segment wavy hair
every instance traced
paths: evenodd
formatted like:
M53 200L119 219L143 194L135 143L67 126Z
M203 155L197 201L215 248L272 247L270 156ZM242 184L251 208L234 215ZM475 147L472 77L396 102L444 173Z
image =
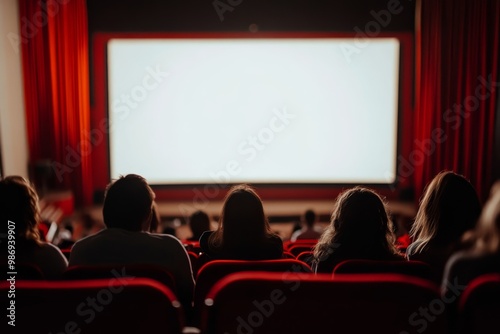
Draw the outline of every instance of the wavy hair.
M20 176L9 176L0 181L0 191L1 197L0 206L0 210L2 218L2 222L5 226L5 231L7 231L7 225L8 220L15 222L16 236L26 241L31 241L39 245L41 241L38 225L41 220L39 208L39 198L34 188L28 180Z
M336 202L329 225L320 238L314 249L313 261L317 264L331 255L339 248L358 249L362 248L368 252L382 252L388 254L399 254L394 244L395 238L393 231L393 224L388 214L387 207L383 200L375 191L361 187L356 187L345 191L338 196Z

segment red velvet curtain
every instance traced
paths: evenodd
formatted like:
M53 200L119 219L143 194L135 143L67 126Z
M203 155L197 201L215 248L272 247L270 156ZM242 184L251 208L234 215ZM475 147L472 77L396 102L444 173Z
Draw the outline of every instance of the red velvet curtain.
M483 199L487 196L492 180L495 109L498 102L500 19L500 0L421 0L417 6L416 39L416 79L415 138L413 150L409 158L414 168L414 180L417 196L421 196L424 186L442 169L452 170L468 177Z
M19 0L20 7L21 29L20 41L24 74L25 98L30 162L35 162L42 159L50 160L57 181L61 188L73 189L77 203L83 205L90 204L92 195L91 184L92 180L90 160L91 146L89 137L90 125L87 8L85 0Z

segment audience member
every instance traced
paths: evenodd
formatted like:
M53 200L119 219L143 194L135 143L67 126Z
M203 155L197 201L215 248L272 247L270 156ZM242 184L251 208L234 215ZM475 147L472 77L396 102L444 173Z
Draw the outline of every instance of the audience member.
M154 194L144 178L138 175L130 174L111 183L106 191L103 209L103 216L106 229L76 242L72 249L69 262L70 266L76 265L121 264L148 264L157 265L167 269L173 275L176 285L179 299L185 308L190 310L194 284L193 276L188 255L180 241L173 236L160 234L152 234L148 232L153 212L153 206Z
M410 235L413 241L407 249L406 255L408 259L421 261L429 264L434 272L436 279L440 281L443 273L444 267L451 254L463 247L460 241L463 234L474 227L481 210L480 202L473 186L462 176L449 171L443 171L434 178L427 187L420 204Z
M475 229L467 238L466 243L472 245L469 249L460 251L454 254L447 263L444 274L442 287L445 292L449 285L449 283L463 287L475 278L483 274L495 272L500 274L500 180L492 189L491 197L486 204Z
M314 229L314 225L316 221L316 213L312 210L307 210L302 218L303 222L303 226L301 230L295 231L292 235L290 240L294 242L294 241L302 239L318 239L322 234Z
M155 201L153 201L151 219L149 226L148 232L153 233L159 233L162 227L161 218L158 208L158 207ZM164 233L167 234L169 233Z
M58 248L51 244L41 241L38 228L40 222L39 201L37 193L27 180L19 176L10 176L0 181L0 214L2 221L1 241L2 247L2 252L7 253L2 257L2 261L7 259L8 245L15 245L15 252L16 264L26 263L35 265L39 268L46 279L56 279L64 272L68 264L65 257ZM14 230L15 239L8 239L9 235L8 230Z
M187 240L192 241L199 241L202 234L206 231L210 230L210 220L208 215L204 212L200 210L197 210L190 216L189 221L189 226L192 232L192 236Z
M384 260L404 260L403 256L399 254L394 244L395 238L393 231L393 225L388 215L386 206L380 196L372 190L360 187L355 187L344 192L337 197L335 208L332 214L330 224L324 232L314 249L313 262L313 270L317 273L331 273L337 264L343 261L351 259Z
M283 249L282 240L275 234L271 232L270 226L264 212L262 202L260 198L252 188L246 185L239 185L230 189L225 199L220 219L219 225L216 231L208 231L203 234L200 239L200 246L203 252L213 259L228 259L255 260L278 259L282 257Z

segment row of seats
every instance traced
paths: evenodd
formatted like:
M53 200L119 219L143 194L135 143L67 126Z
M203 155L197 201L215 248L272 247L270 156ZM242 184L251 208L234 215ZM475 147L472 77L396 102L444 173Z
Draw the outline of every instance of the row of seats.
M440 296L438 288L431 282L415 277L393 274L340 275L316 275L292 272L285 273L245 271L228 275L216 283L209 291L201 308L201 333L375 333L448 333L448 327L445 306L446 300ZM16 331L30 333L181 333L185 325L180 304L171 290L155 280L139 278L121 280L117 278L68 281L17 281L15 288L15 307ZM460 297L460 328L462 333L492 333L499 328L500 300L500 274L491 274L475 279ZM3 281L0 285L1 294L7 295L10 288L9 282Z

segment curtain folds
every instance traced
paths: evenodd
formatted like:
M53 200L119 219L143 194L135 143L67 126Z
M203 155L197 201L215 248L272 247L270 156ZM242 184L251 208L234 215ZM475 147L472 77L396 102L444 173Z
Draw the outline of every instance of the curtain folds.
M500 21L500 0L420 0L417 9L416 50L416 97L414 125L415 141L410 159L414 166L414 181L417 196L421 195L424 187L440 170L447 169L460 173L469 178L483 200L487 196L492 180L495 109L498 101Z
M90 124L88 46L87 9L85 0L45 0L39 1L19 0L22 38L21 42L29 150L31 163L45 158L51 161L53 171L59 187L72 189L77 203L81 205L90 204L92 199L90 154L92 149L89 137Z

